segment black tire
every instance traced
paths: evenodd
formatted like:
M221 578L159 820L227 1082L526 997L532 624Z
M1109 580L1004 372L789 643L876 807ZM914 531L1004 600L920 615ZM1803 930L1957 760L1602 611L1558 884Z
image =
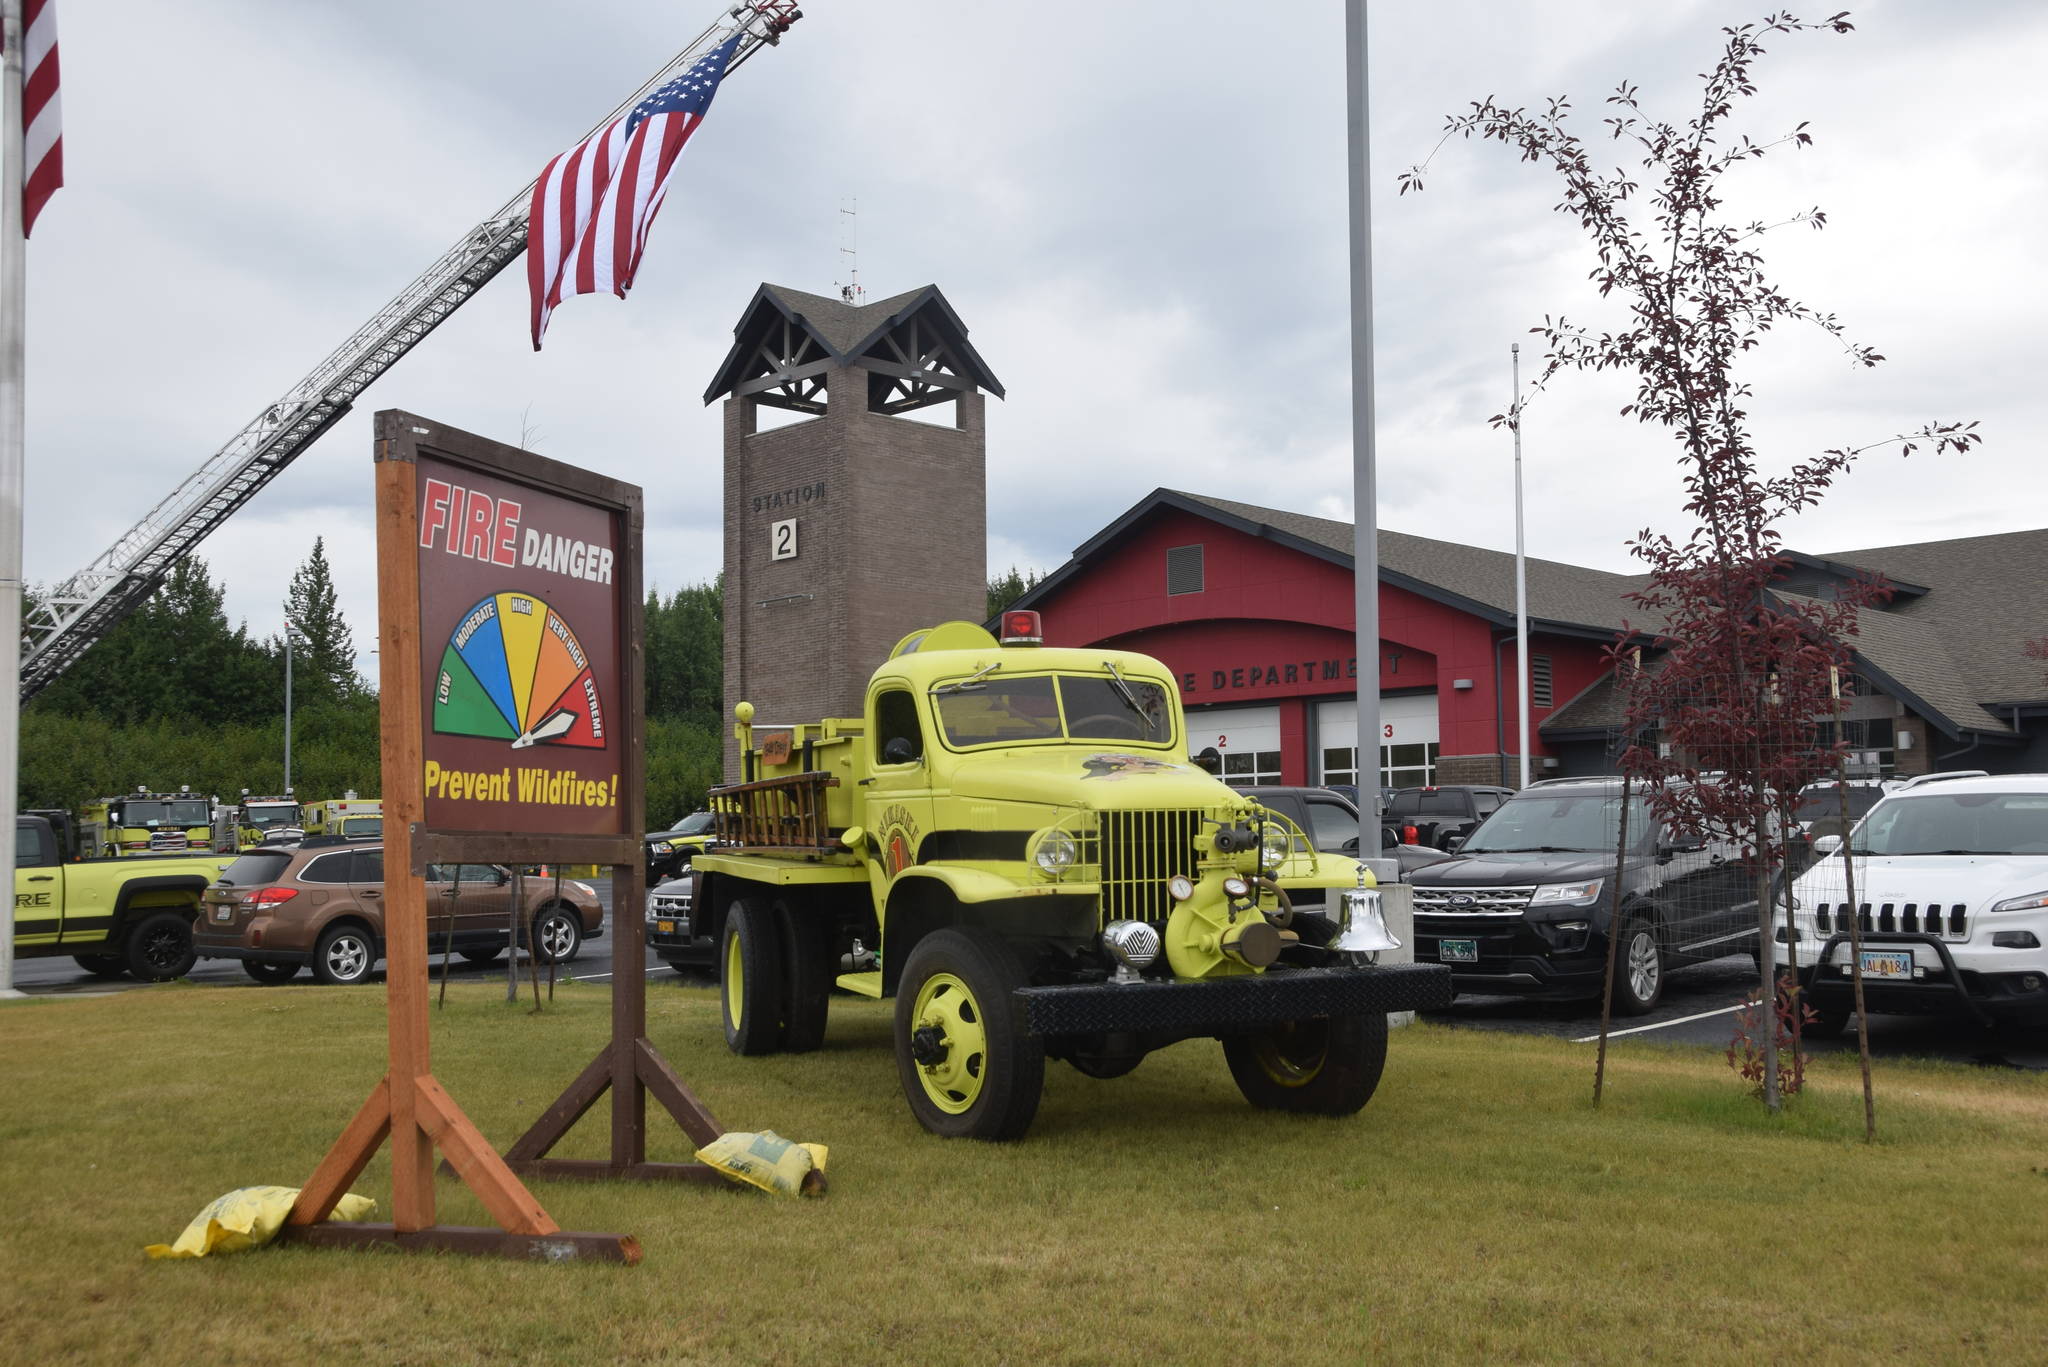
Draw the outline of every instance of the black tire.
M826 1030L833 977L834 922L823 906L785 899L776 903L777 921L785 950L783 1047L789 1052L808 1052L819 1048Z
M1364 1107L1375 1092L1385 1064L1388 1031L1385 1014L1373 1013L1296 1021L1252 1034L1225 1037L1222 1042L1232 1077L1248 1102L1262 1109L1335 1116L1353 1115Z
M315 977L324 985L356 985L368 981L378 959L374 936L358 924L346 923L328 927L317 940L312 967Z
M167 910L145 914L129 933L121 956L129 975L146 982L170 981L188 974L196 961L192 929L193 911Z
M299 970L299 965L290 963L262 962L246 959L241 961L243 970L252 980L265 985L280 985L294 980Z
M1631 1016L1645 1014L1654 1009L1661 998L1666 976L1666 967L1655 924L1641 915L1624 916L1619 942L1614 957L1613 1007L1617 1013Z
M497 961L504 952L504 945L482 948L458 948L455 952L469 963L480 965L486 965Z
M1854 1014L1850 1009L1827 1009L1812 1007L1816 1014L1816 1019L1802 1023L1801 1036L1810 1039L1832 1039L1841 1035Z
M1044 1054L1042 1040L1026 1031L1013 992L1028 981L1014 951L995 933L974 928L938 930L920 941L911 952L898 987L894 1021L895 1049L900 1081L913 1114L926 1129L943 1137L1002 1141L1021 1137L1034 1119L1043 1090Z
M120 955L74 955L74 961L82 969L95 976L108 979L124 977L127 972L127 965Z
M557 903L544 907L536 917L532 927L531 939L536 961L540 964L573 962L579 955L583 940L582 919L573 907Z
M740 1055L766 1055L781 1048L785 972L783 946L777 920L768 904L740 898L729 906L721 935L718 959L722 1020L729 1050Z

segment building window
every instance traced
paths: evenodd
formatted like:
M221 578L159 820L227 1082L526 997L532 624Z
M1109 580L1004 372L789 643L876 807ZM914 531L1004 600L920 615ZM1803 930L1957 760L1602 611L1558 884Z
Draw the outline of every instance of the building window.
M1845 746L1844 763L1845 776L1851 778L1870 778L1891 777L1896 771L1896 727L1892 717L1822 723L1818 728L1820 744L1831 745L1839 742Z
M1439 755L1439 743L1433 742L1381 746L1381 785L1399 788L1426 786L1434 782L1434 774ZM1356 748L1326 748L1323 752L1322 784L1358 784Z
M1247 751L1226 753L1223 757L1223 780L1231 787L1240 788L1281 783L1281 751Z
M1552 666L1551 656L1532 655L1530 659L1530 676L1531 706L1548 708L1553 705Z
M1197 544L1170 548L1166 552L1167 595L1173 596L1203 592L1204 586L1204 546Z

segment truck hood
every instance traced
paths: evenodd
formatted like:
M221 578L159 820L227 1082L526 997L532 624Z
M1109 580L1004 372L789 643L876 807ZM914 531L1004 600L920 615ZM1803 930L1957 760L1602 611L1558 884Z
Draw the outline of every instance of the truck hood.
M1188 762L1157 751L1127 751L1095 747L1049 746L961 758L953 767L952 791L958 796L977 799L1034 802L1090 810L1151 809L1210 809L1240 800L1224 783Z
M2048 891L2048 854L1986 855L1911 855L1859 857L1853 860L1857 901L1879 906L1885 903L1963 903L1978 912L2002 900ZM1797 880L1794 888L1802 907L1841 900L1844 894L1841 860L1838 856L1820 861Z
M1503 852L1466 857L1458 856L1414 870L1411 881L1416 886L1514 887L1577 882L1614 875L1615 861L1613 855L1575 852L1567 853ZM1630 856L1625 867L1630 871L1642 865L1642 856Z

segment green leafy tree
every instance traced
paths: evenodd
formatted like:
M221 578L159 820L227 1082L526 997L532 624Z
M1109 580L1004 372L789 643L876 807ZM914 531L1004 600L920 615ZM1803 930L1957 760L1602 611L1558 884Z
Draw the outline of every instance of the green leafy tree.
M1014 564L1006 574L992 578L987 583L985 620L993 619L1042 581L1043 576L1035 570L1021 572Z

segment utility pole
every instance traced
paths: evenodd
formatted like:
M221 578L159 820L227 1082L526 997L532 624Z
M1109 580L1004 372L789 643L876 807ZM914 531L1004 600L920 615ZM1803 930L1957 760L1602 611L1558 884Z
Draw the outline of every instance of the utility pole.
M288 617L285 622L284 641L284 790L286 794L292 794L292 718L293 696L293 663L292 648L294 628Z
M4 911L0 911L0 998L22 996L14 987L14 960L16 859L13 832L18 815L19 720L25 413L25 246L23 208L24 183L22 0L0 2L0 43L4 43L0 83L4 88L4 130L0 136L0 247L0 663L0 770L0 808L7 812L8 836L0 842L0 888L4 888Z
M1531 698L1526 564L1524 532L1523 467L1521 445L1521 396L1519 386L1519 343L1511 344L1513 396L1510 411L1513 436L1517 653L1519 788L1526 788L1530 781L1530 716Z

